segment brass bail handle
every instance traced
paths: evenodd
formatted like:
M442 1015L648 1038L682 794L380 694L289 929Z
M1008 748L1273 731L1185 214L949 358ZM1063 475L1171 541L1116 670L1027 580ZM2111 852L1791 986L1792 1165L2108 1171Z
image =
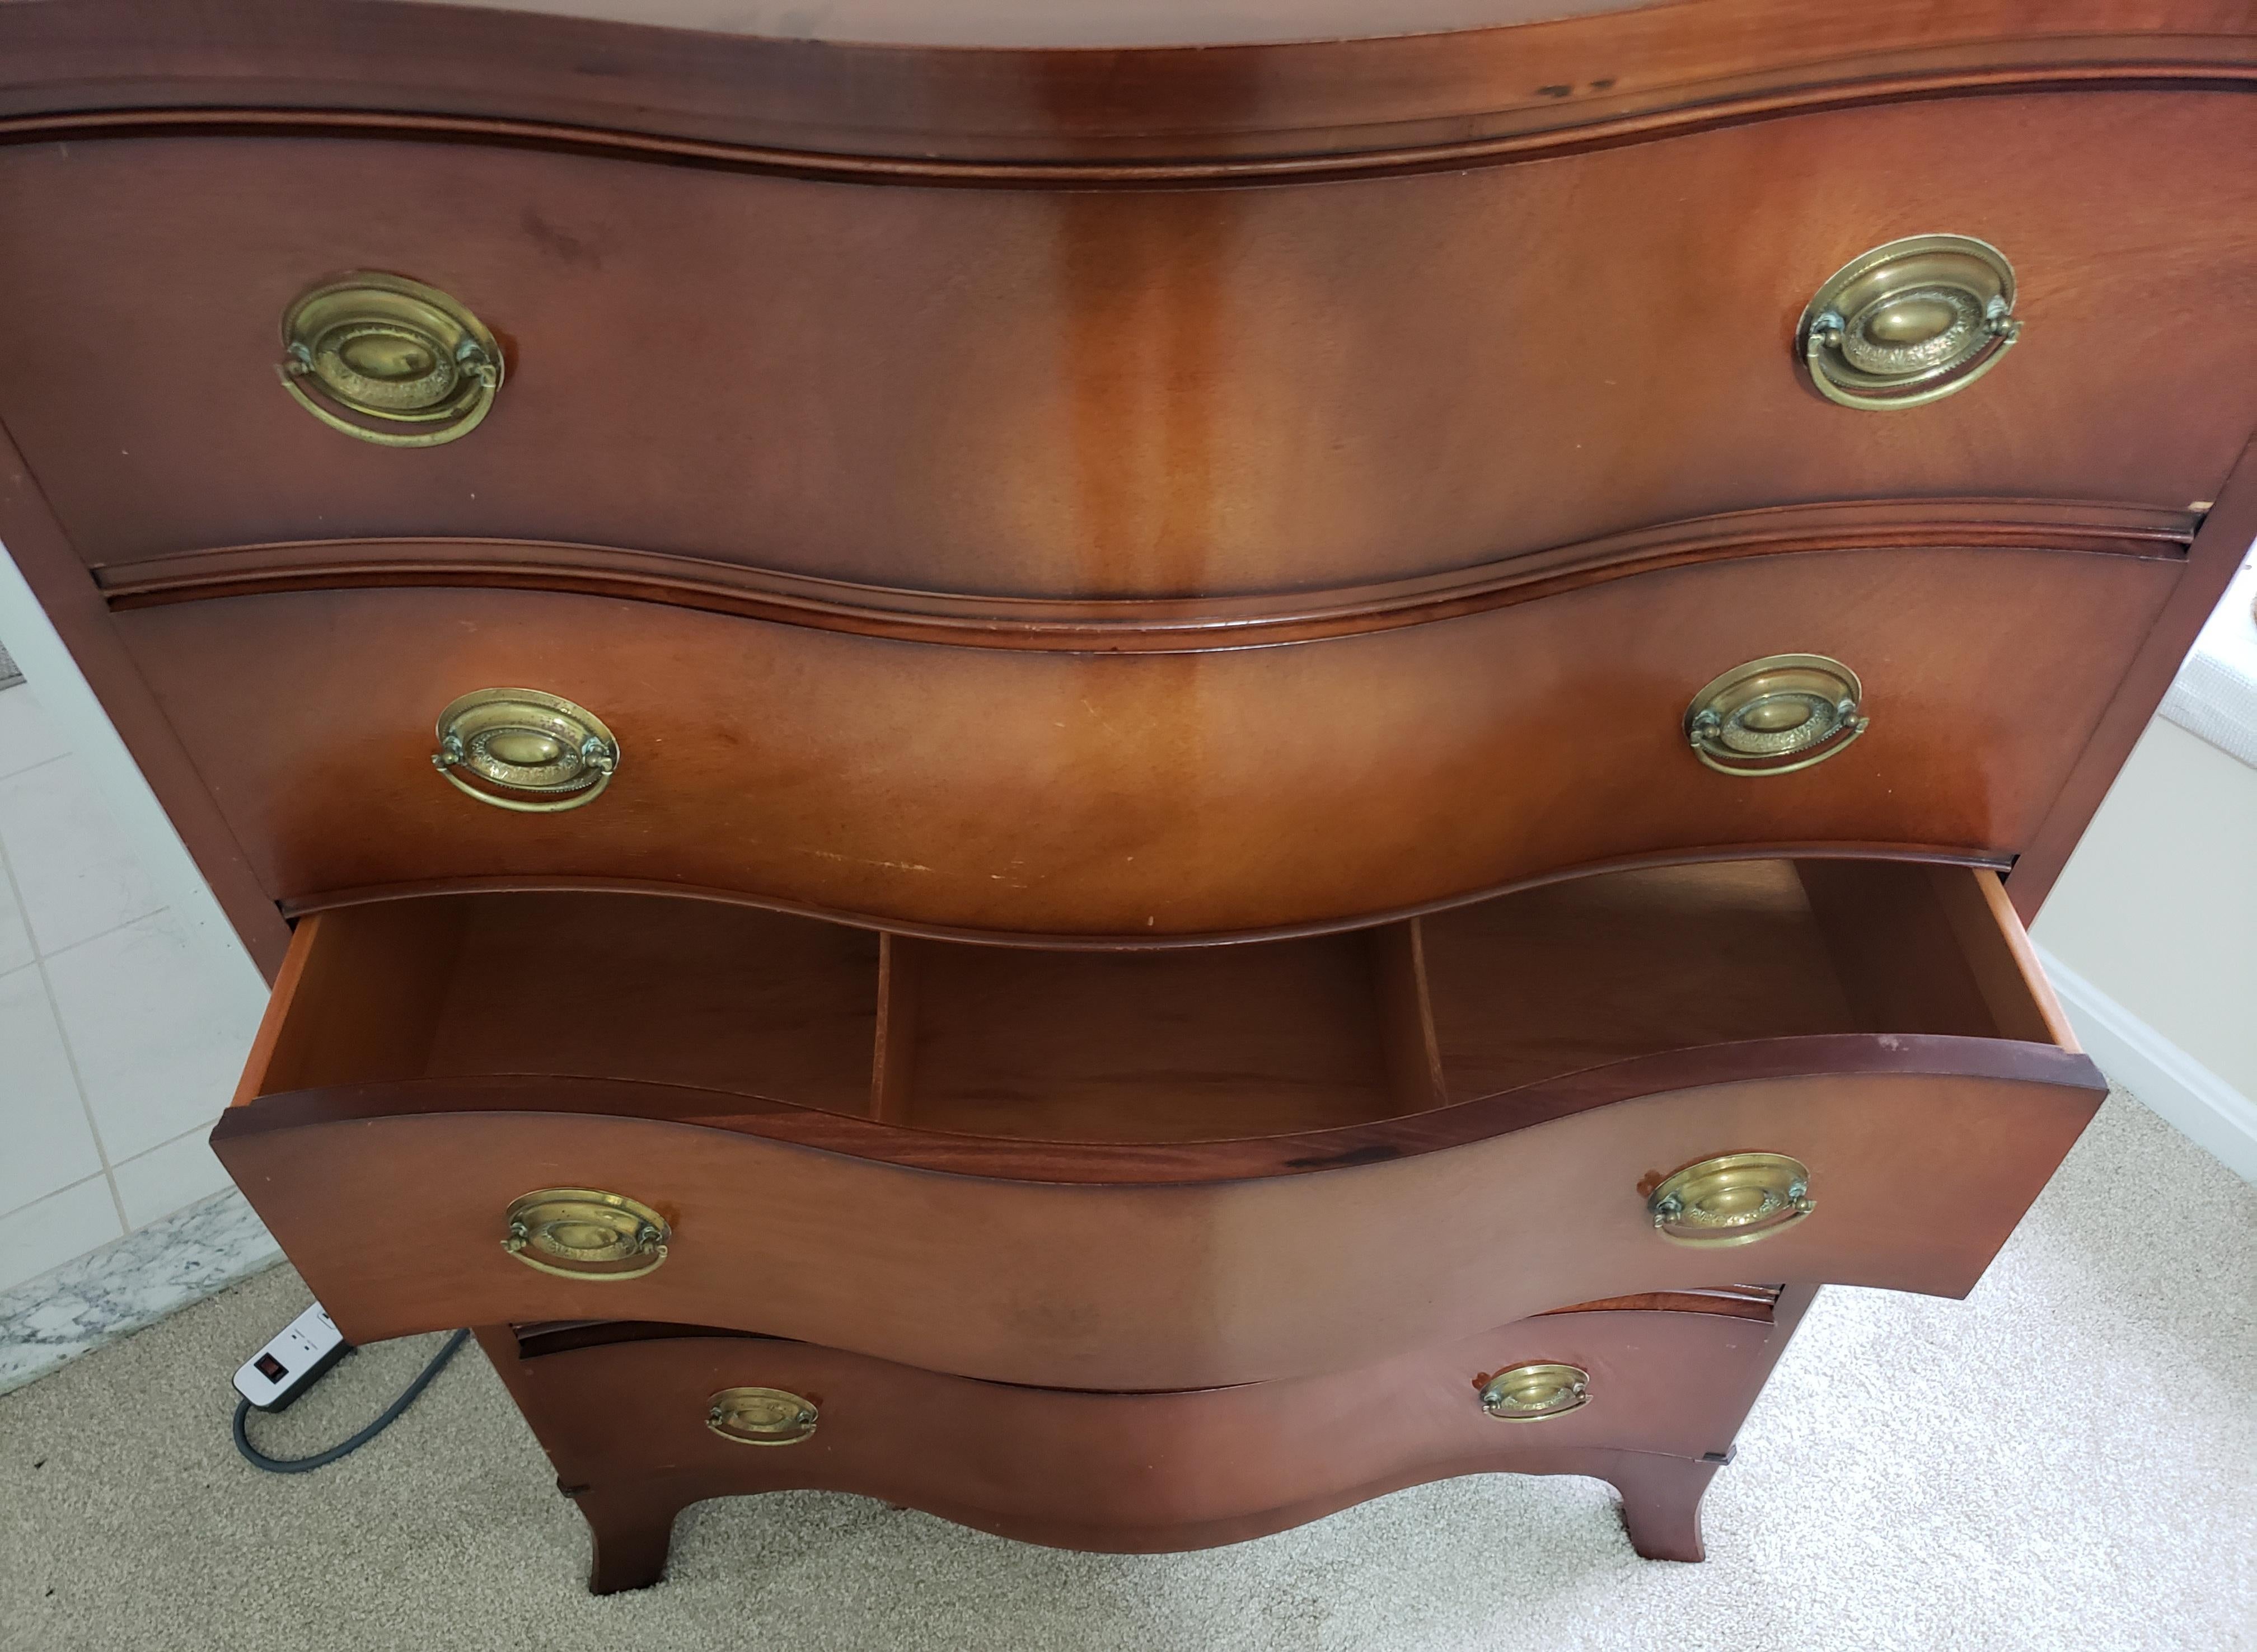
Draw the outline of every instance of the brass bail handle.
M1808 1167L1794 1157L1772 1152L1742 1152L1718 1155L1687 1165L1658 1181L1647 1195L1647 1209L1655 1232L1666 1241L1682 1246L1720 1248L1744 1245L1769 1238L1805 1219L1815 1208Z
M2013 314L2017 293L2013 268L1999 249L1968 236L1934 234L1905 237L1872 249L1836 272L1812 297L1798 327L1799 348L1815 388L1832 403L1861 410L1903 409L1923 406L1963 390L1994 368L2020 335L2022 322Z
M1753 660L1717 676L1694 695L1683 717L1683 732L1695 756L1708 767L1730 776L1760 777L1795 773L1836 756L1866 731L1871 719L1863 711L1864 688L1856 673L1841 661L1816 654L1780 654Z
M1481 1386L1480 1397L1483 1409L1492 1417L1509 1422L1539 1422L1563 1415L1583 1406L1589 1401L1589 1372L1574 1365L1531 1361L1498 1373Z
M430 761L442 776L469 797L499 808L521 813L555 813L583 807L602 794L618 771L622 754L616 738L597 716L563 697L533 688L499 688L473 691L450 702L439 715L435 730L438 744Z
M712 1431L732 1443L758 1446L782 1446L801 1444L814 1435L819 1421L819 1406L812 1400L789 1391L762 1387L739 1387L722 1390L711 1397L705 1423Z
M363 441L394 448L429 448L459 440L485 420L504 380L503 356L492 335L478 319L450 295L406 278L379 272L356 272L315 286L292 301L281 321L283 358L276 369L283 387L321 422Z
M527 1193L513 1202L505 1214L506 1230L501 1248L531 1268L561 1277L599 1282L640 1278L654 1271L666 1261L673 1232L663 1217L648 1206L622 1195L592 1189L550 1188Z

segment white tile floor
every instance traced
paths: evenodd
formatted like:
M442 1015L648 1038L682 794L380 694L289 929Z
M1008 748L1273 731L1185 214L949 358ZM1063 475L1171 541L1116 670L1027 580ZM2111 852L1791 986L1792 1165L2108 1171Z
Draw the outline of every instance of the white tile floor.
M256 1026L256 1004L223 988L195 956L102 801L25 685L0 689L0 1291L34 1277L227 1186L227 1178L202 1140L227 1099Z

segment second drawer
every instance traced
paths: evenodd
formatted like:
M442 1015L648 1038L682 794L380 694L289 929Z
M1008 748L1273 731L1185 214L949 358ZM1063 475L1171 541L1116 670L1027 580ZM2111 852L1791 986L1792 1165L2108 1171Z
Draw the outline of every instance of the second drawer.
M1146 942L1354 921L1611 862L1765 851L1913 852L2003 864L2029 844L2184 565L2176 556L1999 547L1799 551L1641 571L1479 613L1289 645L1167 653L1072 653L881 639L642 603L535 590L379 589L219 597L119 613L117 625L265 889L297 910L439 886L636 885L711 892L915 928ZM435 721L462 695L515 687L555 695L592 714L617 741L616 778L568 813L531 814L474 802L434 772ZM1807 714L1795 726L1737 729L1743 744L1786 749L1835 724L1837 690L1868 726L1811 745L1800 772L1752 778L1706 766L1688 745L1687 714L1713 681L1776 656L1820 656L1848 672L1821 696L1770 695L1758 720Z

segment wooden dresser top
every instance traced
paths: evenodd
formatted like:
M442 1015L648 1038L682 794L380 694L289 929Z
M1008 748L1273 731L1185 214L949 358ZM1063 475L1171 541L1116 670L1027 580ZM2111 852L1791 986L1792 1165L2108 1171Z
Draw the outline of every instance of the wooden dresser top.
M1969 0L1945 9L1912 0L1693 0L1645 5L1603 0L1248 0L1213 6L1194 1L849 0L814 8L737 0L240 0L222 8L176 0L0 0L0 138L102 119L312 123L348 113L571 128L796 155L806 166L918 175L1023 165L1086 167L1087 181L1206 172L1236 177L1458 164L1813 109L1962 92L2241 81L2257 76L2257 12L2237 0Z

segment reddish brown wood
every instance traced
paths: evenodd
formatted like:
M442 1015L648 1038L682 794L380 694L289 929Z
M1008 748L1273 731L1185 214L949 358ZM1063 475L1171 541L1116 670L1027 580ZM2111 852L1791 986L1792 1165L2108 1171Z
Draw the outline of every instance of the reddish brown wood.
M1645 1086L1650 1094L1447 1150L1249 1181L1148 1185L946 1175L774 1140L756 1129L774 1115L731 1115L732 1129L606 1112L499 1111L506 1100L663 1107L669 1092L574 1082L424 1084L422 1099L448 1111L407 1112L406 1090L362 1091L385 1112L314 1123L288 1099L230 1109L214 1133L215 1151L349 1337L357 1342L471 1323L617 1313L765 1329L966 1374L1067 1386L1198 1386L1342 1367L1552 1304L1714 1282L1717 1260L1653 1236L1638 1183L1709 1155L1754 1148L1790 1153L1812 1168L1819 1212L1762 1244L1773 1276L1963 1295L2090 1119L2105 1089L2084 1058L2061 1055L2056 1082L1871 1075ZM645 1278L597 1286L534 1273L503 1252L504 1211L529 1188L605 1187L658 1207L680 1235L664 1265ZM417 1244L410 1252L374 1244L360 1211L394 1210L404 1189L414 1192ZM1053 1147L1021 1155L1030 1174L1067 1154Z
M1701 1500L1721 1463L1639 1453L1621 1453L1608 1475L1622 1496L1625 1529L1637 1552L1644 1558L1692 1563L1704 1561L1706 1553L1700 1514Z
M1563 1077L1663 1054L1791 1038L1869 1065L1848 1034L1946 1034L2059 1042L1992 873L1893 864L1739 862L1594 876L1356 935L1138 954L1051 954L868 936L801 919L676 900L562 893L400 901L317 915L300 932L239 1098L405 1079L473 1080L516 1074L634 1080L725 1093L665 1104L666 1115L711 1119L756 1097L857 1114L874 1091L881 1122L1031 1140L1159 1144L1295 1136L1252 1161L1264 1172L1377 1149L1415 1150L1399 1126L1445 1098L1514 1097L1412 1125L1427 1151L1637 1093ZM1170 1176L1235 1173L1245 1148L1178 1154ZM864 1131L844 1146L906 1163L897 1133ZM526 1041L496 1028L563 1025L601 1029L592 1037ZM1143 1161L1132 1152L1105 1172L1116 1179ZM1858 924L1875 931L1870 950L1850 944ZM1434 932L1431 969L1418 930Z
M1640 1553L1698 1559L1700 1497L1815 1281L1963 1293L2075 1138L2100 1095L2021 934L2257 522L2257 337L2225 303L2257 270L2257 20L2240 1L1609 2L837 0L796 39L747 0L395 1L51 0L0 7L0 530L279 991L217 1149L352 1336L474 1323L591 1521L598 1591L653 1579L686 1500L800 1483L871 1492L1036 1541L1136 1550L1235 1540L1438 1474L1499 1467L1608 1477ZM272 380L277 316L306 285L350 266L401 271L456 293L500 333L509 382L471 440L411 454L357 445L305 418ZM1820 279L1879 240L1939 229L1984 236L2016 263L2023 342L1967 394L1881 417L1822 402L1793 354L1795 319ZM437 708L470 688L561 691L610 721L626 756L595 808L534 819L481 809L427 764ZM1679 730L1693 689L1744 659L1834 653L1864 676L1871 731L1818 768L1759 781L1702 770ZM1730 1260L1657 1239L1641 1191L1689 1160L1763 1147L1808 1163L1816 1212ZM541 1185L617 1187L672 1225L664 1267L599 1288L526 1269L497 1243L509 1200ZM808 1447L748 1452L702 1428L705 1395L725 1379L819 1387L825 1422ZM1521 1356L1589 1360L1594 1404L1532 1434L1481 1415L1483 1373Z
M1652 1558L1700 1559L1697 1503L1808 1300L1803 1290L1753 1319L1734 1313L1610 1310L1540 1317L1339 1374L1189 1393L1072 1393L964 1380L788 1341L627 1325L482 1331L481 1338L594 1531L596 1592L657 1581L675 1512L709 1496L810 1487L857 1492L1021 1539L1079 1548L1150 1552L1235 1542L1300 1523L1386 1489L1456 1474L1496 1472L1593 1473L1618 1486L1634 1546ZM816 1401L820 1417L811 1439L790 1447L746 1447L717 1437L704 1424L711 1396L724 1387L775 1387ZM1576 1365L1590 1373L1590 1401L1574 1412L1539 1423L1499 1423L1481 1409L1480 1386L1497 1370L1534 1360Z
M2257 441L2252 441L2202 522L2184 573L2147 632L2075 768L2063 782L2056 801L2014 867L2007 888L2025 923L2034 917L2140 734L2144 731L2203 625L2257 537Z
M278 591L405 585L543 589L624 597L909 641L1099 653L1198 652L1225 646L1313 640L1461 617L1628 574L1693 563L1811 550L1949 547L2046 548L2172 559L2183 556L2199 513L2084 502L1906 499L1772 507L1652 526L1435 574L1323 590L1291 589L1239 597L1065 600L881 588L640 549L497 540L327 540L192 551L101 566L95 577L117 609Z
M1448 1084L1441 1060L1433 1014L1421 921L1414 919L1368 930L1382 1045L1394 1112L1411 1112L1441 1105L1448 1099Z
M896 922L1022 933L1160 938L1362 919L1618 857L1780 844L1943 845L1968 858L2010 856L2034 829L2178 573L2176 562L2080 553L1942 549L1786 554L1645 573L1450 621L1284 647L1125 658L907 645L641 604L531 592L357 590L212 600L117 615L116 621L275 897L302 901L358 886L506 873L683 882ZM591 807L553 817L512 815L465 799L430 769L435 715L468 688L508 683L561 692L605 718L626 752L618 781ZM1833 653L1864 676L1873 728L1841 755L1798 775L1753 781L1712 773L1686 750L1680 722L1691 694L1724 668L1784 648ZM1996 670L2001 633L2015 639L2012 674Z
M847 187L501 146L217 137L25 145L0 152L0 254L18 300L0 321L0 408L76 543L97 562L260 540L442 534L620 544L887 586L1051 597L1220 596L1425 575L1676 519L1772 505L1914 495L2099 500L2178 512L2213 497L2257 417L2257 342L2212 325L2208 300L2257 260L2257 179L2227 159L2257 143L2257 100L2234 92L2105 92L1865 108L1673 138L1546 162L1301 188L1109 192ZM1819 281L1878 238L1946 222L2006 247L2020 272L2029 338L1978 391L1889 421L1817 399L1791 349L1794 322ZM454 292L506 337L512 379L476 440L407 455L354 442L308 419L272 380L278 317L300 290L342 266L398 269ZM771 317L704 344L718 313Z
M876 1019L870 1109L873 1118L891 1124L907 1124L915 1095L916 1056L924 946L914 938L888 933L879 937Z
M102 126L86 110L120 109L124 121L245 121L249 111L303 127L308 110L369 110L396 130L401 110L562 122L567 140L635 150L634 134L661 135L658 153L768 145L773 165L839 176L1008 177L1026 172L998 159L1089 158L1086 178L1149 174L1157 156L1193 173L1454 162L1819 108L1992 87L2233 84L2255 58L2246 9L2232 0L2065 0L2036 12L2011 0L1977 0L1941 13L1917 0L1886 0L1814 18L1807 0L1722 0L1701 6L1536 7L1510 0L1446 0L1380 12L1348 0L1286 0L1223 9L1167 2L1096 6L898 4L826 9L829 38L761 38L760 11L624 0L570 12L300 0L244 0L220 11L169 0L79 0L0 11L1 112L57 111L20 130L81 134ZM438 131L502 124L432 119Z

